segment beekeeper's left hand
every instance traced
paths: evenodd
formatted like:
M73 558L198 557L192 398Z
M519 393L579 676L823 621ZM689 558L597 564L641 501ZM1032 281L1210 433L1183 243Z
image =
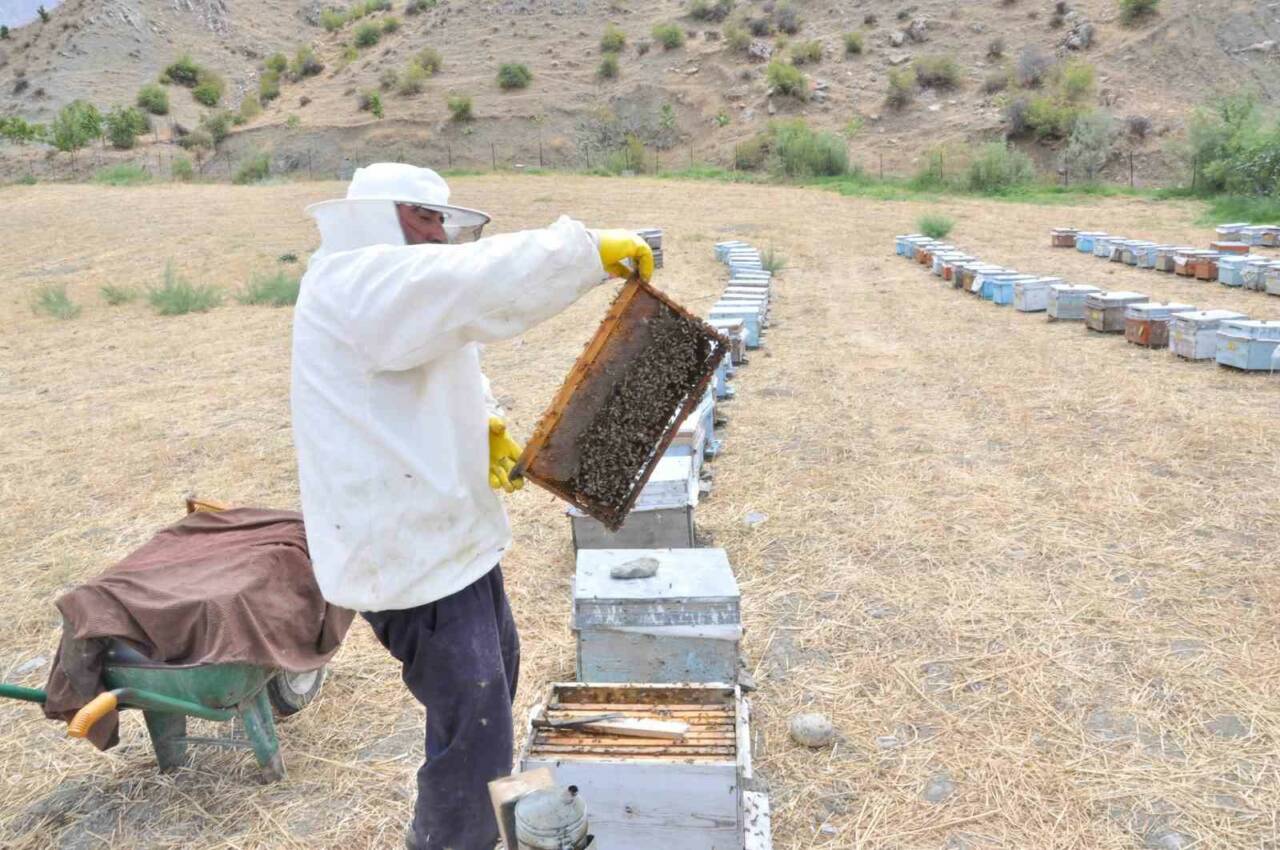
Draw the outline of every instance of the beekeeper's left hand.
M503 420L497 417L489 417L489 484L494 489L501 489L509 493L521 489L524 485L523 477L512 481L510 475L522 452L522 447L508 434Z
M654 268L654 259L651 247L636 233L625 230L596 230L591 232L596 239L602 264L606 272L613 277L628 278L635 272L645 283L651 279ZM630 260L633 268L629 268L622 261Z

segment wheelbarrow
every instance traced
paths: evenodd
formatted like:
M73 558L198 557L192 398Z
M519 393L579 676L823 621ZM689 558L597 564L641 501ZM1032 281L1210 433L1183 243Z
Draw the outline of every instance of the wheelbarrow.
M107 649L102 678L108 689L82 707L68 724L69 737L85 738L95 723L115 709L141 709L161 771L172 771L186 764L188 744L252 749L267 783L286 776L274 724L274 716L286 717L298 712L316 698L325 677L324 668L298 674L245 663L226 663L179 665L153 661L123 642L115 640ZM187 717L218 721L240 720L244 737L195 737L186 735ZM47 696L43 690L0 683L0 697L44 704ZM188 511L226 509L225 504L188 498Z

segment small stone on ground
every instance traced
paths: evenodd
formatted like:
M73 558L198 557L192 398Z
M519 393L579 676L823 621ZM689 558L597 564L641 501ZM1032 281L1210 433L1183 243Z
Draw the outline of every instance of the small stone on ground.
M808 713L794 716L790 723L790 734L794 740L802 745L813 748L819 748L827 746L834 740L835 731L831 722L825 715L817 713Z

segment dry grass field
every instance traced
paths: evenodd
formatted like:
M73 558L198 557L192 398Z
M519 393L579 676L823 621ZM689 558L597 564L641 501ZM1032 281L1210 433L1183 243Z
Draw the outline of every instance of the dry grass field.
M494 212L499 230L542 225L564 211L595 225L664 227L667 265L655 281L693 309L706 309L724 282L711 243L741 237L787 256L767 344L738 375L711 498L697 508L698 526L729 552L743 591L747 664L757 677L755 762L771 786L776 848L807 848L1280 848L1280 591L1276 579L1280 534L1280 383L1154 352L966 297L892 254L892 234L911 230L926 204L869 202L811 190L563 177L457 179L455 199ZM0 290L0 678L39 687L48 666L15 675L31 658L51 658L60 631L53 599L179 517L188 490L244 504L292 507L298 503L288 404L290 310L227 304L211 312L164 319L142 303L108 308L98 286L155 284L167 258L194 280L235 288L291 250L304 259L316 242L302 205L341 193L338 183L240 188L35 186L0 189L5 252ZM19 848L169 847L198 848L398 847L421 747L421 714L363 623L356 623L318 703L280 727L288 780L261 787L246 753L198 751L191 769L160 776L138 716L125 716L120 747L104 755L66 738L30 704L0 702L0 845ZM935 206L958 221L952 240L993 262L1278 319L1280 299L1118 266L1047 245L1050 226L1069 225L1199 245L1211 239L1194 206L1127 200L1057 208L954 199ZM521 714L549 682L573 677L569 590L573 553L561 504L533 489L509 499L517 543L505 566L524 645ZM526 435L602 314L612 287L599 289L554 321L486 352L486 367L519 435ZM807 751L789 741L786 719L800 709L829 712L840 732L834 749ZM62 281L84 312L69 322L33 314L27 303L36 285ZM748 528L748 511L768 518Z

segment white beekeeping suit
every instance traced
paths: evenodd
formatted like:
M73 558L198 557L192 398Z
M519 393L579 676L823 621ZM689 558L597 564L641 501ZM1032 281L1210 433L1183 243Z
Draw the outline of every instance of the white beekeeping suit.
M357 171L345 199L310 206L323 240L304 277L293 323L292 412L303 509L310 551L320 587L329 602L359 611L403 610L440 599L470 585L497 565L511 538L504 506L488 482L488 384L481 372L479 343L513 337L564 310L606 276L594 238L582 224L563 216L548 228L495 236L466 244L406 245L394 203L448 204L448 188L434 172L403 165L379 165ZM467 211L447 207L446 228L468 228Z

